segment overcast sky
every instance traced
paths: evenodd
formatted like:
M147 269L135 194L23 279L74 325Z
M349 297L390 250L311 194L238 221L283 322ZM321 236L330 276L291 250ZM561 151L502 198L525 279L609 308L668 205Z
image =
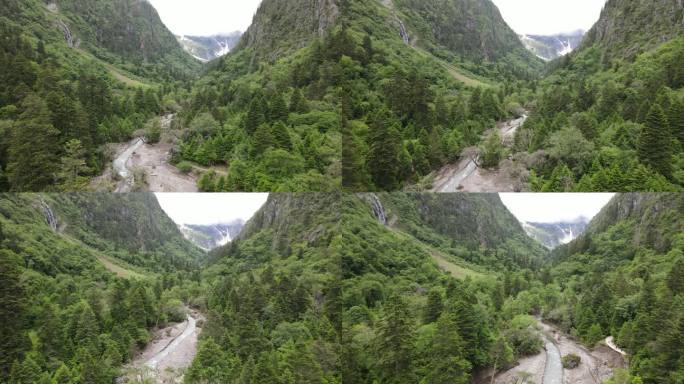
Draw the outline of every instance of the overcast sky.
M573 220L582 217L593 218L610 200L615 195L608 193L504 193L500 193L501 198L510 211L517 217L519 221L529 222L550 223Z
M249 220L267 200L269 194L253 193L157 193L156 196L162 208L172 220L178 224L203 224L208 225L232 222L237 219Z
M163 21L172 32L178 35L209 35L232 32L236 30L245 31L251 23L253 16L262 0L149 0L158 11ZM506 22L519 34L553 34L581 29L587 30L598 20L602 8L607 0L493 0L499 8Z
M599 17L606 0L493 0L500 10L506 22L519 34L536 34L547 35L574 31L578 29L589 30Z
M228 33L238 30L244 32L250 25L261 0L148 0L157 10L164 23L175 35L192 35L207 36L222 33Z

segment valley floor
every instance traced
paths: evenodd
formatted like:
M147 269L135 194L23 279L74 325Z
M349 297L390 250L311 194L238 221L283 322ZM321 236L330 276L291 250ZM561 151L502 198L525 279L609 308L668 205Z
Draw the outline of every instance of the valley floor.
M173 115L161 116L162 136L161 142L154 144L147 143L141 138L136 138L124 145L119 145L116 150L116 155L111 167L107 169L103 175L95 179L93 183L96 189L112 189L117 193L125 193L140 189L151 192L198 192L197 183L197 177L192 174L184 174L175 167L169 163L174 148L173 139L169 133L171 123ZM106 186L111 179L117 179L115 186ZM134 178L142 176L146 177L144 183Z
M164 384L181 383L184 375L184 370L190 366L197 352L197 342L202 327L197 323L204 318L198 312L193 312L187 316L187 321L154 331L153 339L129 366L130 373L126 377L131 382L151 381L155 383Z
M520 189L518 181L511 176L511 170L514 166L511 160L505 160L497 169L485 169L479 166L480 158L480 151L476 148L468 148L462 152L460 162L447 165L437 172L431 192L447 193L458 192L480 193L495 192L514 192ZM501 135L504 146L508 147L512 145L516 131L524 124L528 117L527 112L522 117L499 123L496 128Z
M536 355L523 358L518 361L516 366L495 376L493 383L498 384L529 384L533 383L554 384L599 384L611 377L615 368L626 368L624 356L607 345L601 344L591 351L553 326L538 320L538 326L545 338L545 349ZM563 357L570 354L574 354L580 357L581 361L580 366L574 369L563 369L559 361ZM491 383L491 377L480 377L475 381L479 384Z

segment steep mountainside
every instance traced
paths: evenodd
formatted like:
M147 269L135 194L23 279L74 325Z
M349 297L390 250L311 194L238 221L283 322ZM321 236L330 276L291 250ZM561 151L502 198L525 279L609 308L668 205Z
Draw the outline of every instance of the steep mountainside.
M244 226L244 221L240 220L236 220L230 223L210 225L179 225L179 228L185 237L199 247L205 250L211 250L224 245L236 238L239 234Z
M618 225L625 225L624 238L632 248L632 252L641 247L653 249L662 252L672 247L672 242L676 235L684 231L684 225L681 214L684 210L684 195L663 193L629 193L616 196L589 224L585 232L574 241L567 245L558 248L554 254L560 257L577 253L586 253L595 251L593 240L596 237L602 236L612 228Z
M418 241L438 247L442 247L474 264L481 264L491 269L520 268L532 267L539 264L546 251L536 242L527 236L517 219L511 214L496 194L459 194L453 195L392 193L376 195L361 194L380 223L413 236ZM479 254L484 248L486 255Z
M191 384L213 382L236 382L246 377L254 378L252 382L267 383L289 382L306 383L341 382L340 365L341 347L340 343L341 301L339 250L340 245L339 194L276 194L270 195L266 203L247 224L238 238L226 246L214 250L211 254L214 261L202 276L213 288L208 298L208 319L199 348L198 355L185 376L185 381Z
M248 50L253 60L263 60L271 62L282 56L302 48L309 44L314 37L321 37L336 24L341 11L341 2L337 0L265 0L260 5L251 25L244 34L236 50Z
M580 46L585 34L581 29L573 33L552 35L521 35L520 38L525 47L539 57L547 61L550 61L566 55L570 53Z
M507 365L519 356L536 353L540 348L539 339L525 331L529 319L516 316L527 314L521 305L507 305L510 296L534 284L535 274L524 267L535 265L535 258L546 252L525 235L517 221L494 195L463 194L425 195L403 193L343 195L342 243L343 288L344 298L343 335L344 345L343 376L348 383L384 382L407 383L425 382L468 384L474 375L489 368ZM522 333L529 344L522 346L518 338ZM502 243L502 233L512 237L510 241Z
M185 240L157 205L153 195L107 196L96 195L0 194L0 278L2 282L0 301L0 320L4 325L0 329L0 381L10 383L70 382L75 380L93 383L109 383L121 376L122 367L152 339L150 329L185 319L185 305L192 301L198 303L201 290L194 270L201 252Z
M587 34L582 46L586 48L595 45L602 47L608 55L630 59L634 59L638 55L680 35L684 30L684 3L679 0L608 0L599 20Z
M412 39L415 44L422 46L439 55L439 49L446 49L458 56L475 61L496 62L510 56L532 64L538 62L530 53L526 51L515 33L505 22L495 4L489 0L459 0L437 1L403 0L393 0L397 11L405 15L405 22L412 34Z
M198 65L180 46L171 32L166 28L153 6L145 0L55 0L47 6L58 15L64 16L66 24L74 38L81 42L81 47L110 62L126 61L138 66L150 65L163 63L170 70L174 70L176 75L198 69Z
M231 52L238 43L242 35L242 32L237 31L229 34L222 34L210 36L176 36L177 40L186 51L196 58L204 62L207 62L223 56Z
M229 165L228 174L208 172L199 182L202 191L270 191L293 192L316 191L332 192L341 189L341 141L340 94L341 82L338 74L345 73L347 43L340 28L333 28L343 9L333 0L307 1L264 0L261 4L249 29L233 52L210 63L206 75L194 85L190 104L177 117L182 128L189 128L180 145L179 160L193 161L204 166Z
M56 230L81 241L94 248L102 250L114 250L121 253L121 258L133 264L137 264L154 269L165 269L172 265L188 267L197 263L202 255L201 251L183 237L176 225L164 212L153 194L72 194L52 194L44 200L46 209L50 209Z
M569 244L558 248L551 254L555 264L550 273L563 290L563 299L544 315L549 320L574 333L590 346L608 336L613 336L618 346L629 353L630 373L636 381L652 384L661 383L676 383L684 371L684 363L681 359L684 348L682 342L684 335L684 234L684 196L680 194L631 194L617 195L592 221L584 234Z
M631 1L609 0L597 23L587 35L579 49L552 64L550 73L537 88L537 107L523 128L517 132L516 150L535 154L523 158L534 171L534 177L530 178L531 189L537 191L679 191L684 183L682 167L684 135L684 68L681 64L684 54L684 3L677 0L641 0Z
M553 249L562 244L567 244L582 234L588 225L588 220L585 218L580 218L576 220L553 223L546 223L522 222L523 228L528 235L549 249Z

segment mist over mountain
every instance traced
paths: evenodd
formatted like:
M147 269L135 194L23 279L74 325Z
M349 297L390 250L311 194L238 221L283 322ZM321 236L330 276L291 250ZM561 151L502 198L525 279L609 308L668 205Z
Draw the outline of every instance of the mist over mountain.
M219 34L208 36L191 36L189 35L175 36L183 48L194 57L203 62L207 62L215 59L230 53L239 42L242 34L239 30L228 34Z
M569 33L563 33L551 35L520 35L520 39L526 48L545 61L550 61L568 54L575 50L580 45L585 34L585 31L579 30Z
M547 248L554 249L560 245L569 243L581 235L589 223L589 219L582 217L573 220L550 223L522 222L523 230L532 238L536 240Z
M246 222L242 219L238 219L227 223L207 225L185 224L178 225L181 232L186 238L204 250L208 251L227 244L237 237L240 233Z

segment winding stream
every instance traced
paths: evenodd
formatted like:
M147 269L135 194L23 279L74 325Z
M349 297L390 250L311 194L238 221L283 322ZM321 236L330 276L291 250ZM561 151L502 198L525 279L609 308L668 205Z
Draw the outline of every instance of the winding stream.
M550 340L547 339L545 344L546 354L546 363L543 378L543 384L563 384L563 369L560 351L556 344Z

